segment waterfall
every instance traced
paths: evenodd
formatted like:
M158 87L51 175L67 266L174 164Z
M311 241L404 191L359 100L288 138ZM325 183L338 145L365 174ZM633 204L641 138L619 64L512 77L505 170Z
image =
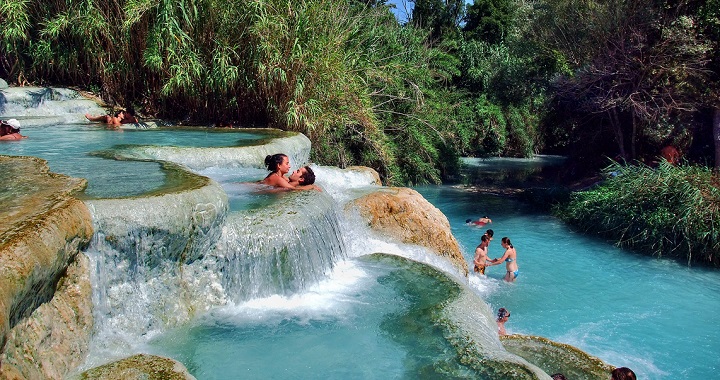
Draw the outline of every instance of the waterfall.
M274 193L277 199L266 207L238 211L228 210L229 198L220 183L201 176L196 187L155 196L136 198L86 200L92 214L96 232L87 254L91 258L97 335L93 347L94 355L113 357L113 351L121 352L158 333L187 322L194 317L215 307L275 294L285 295L301 291L323 279L336 263L347 255L339 220L340 207L328 193L311 191ZM225 173L211 168L210 173Z
M71 123L86 122L84 113L99 114L104 114L105 110L95 102L82 96L74 90L62 88L36 87L12 87L1 90L0 95L0 116L6 119L14 117L22 119L22 127Z

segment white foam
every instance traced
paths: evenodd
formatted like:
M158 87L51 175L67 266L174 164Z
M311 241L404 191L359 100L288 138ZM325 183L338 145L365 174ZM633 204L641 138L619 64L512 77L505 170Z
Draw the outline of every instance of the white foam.
M209 318L213 320L222 320L234 323L242 323L252 321L262 321L267 322L285 318L290 315L299 318L301 324L311 320L319 320L331 318L342 318L347 314L350 307L358 303L356 296L359 288L363 287L362 282L371 279L370 275L353 260L345 260L337 263L326 279L310 287L305 291L289 296L274 295L267 297L259 298L217 309Z

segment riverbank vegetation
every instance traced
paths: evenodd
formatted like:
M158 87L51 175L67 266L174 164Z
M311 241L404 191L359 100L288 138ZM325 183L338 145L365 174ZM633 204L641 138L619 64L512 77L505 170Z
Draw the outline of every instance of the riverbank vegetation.
M662 160L656 168L644 165L623 165L616 162L605 169L605 180L593 189L572 194L570 201L556 210L560 217L584 231L613 239L620 246L636 248L659 257L667 257L685 260L688 264L697 263L720 266L720 181L712 172L710 168L692 165L674 166Z
M14 84L67 85L93 90L113 105L135 107L147 115L183 122L230 122L242 126L267 126L306 133L314 143L313 158L317 163L344 166L360 164L376 168L388 184L438 183L457 174L459 156L530 156L538 152L568 154L586 166L598 167L606 156L640 159L656 156L660 146L673 144L691 160L711 162L712 118L716 103L720 6L717 0L675 2L655 0L645 4L624 0L605 2L564 0L528 2L517 0L478 0L466 5L464 1L416 0L408 23L399 23L383 0L252 0L239 2L224 0L166 0L68 1L6 0L1 6L0 74Z
M335 166L364 165L377 169L386 184L421 184L457 180L460 156L503 156L528 157L537 153L566 154L574 167L566 172L579 176L605 165L608 156L629 162L652 162L665 145L676 147L687 163L720 167L720 47L720 0L647 1L507 0L413 0L414 11L406 22L398 22L384 0L51 0L7 0L0 4L0 76L15 84L77 86L97 93L110 104L139 109L144 115L188 123L230 122L238 126L268 126L305 133L313 142L312 161ZM622 240L640 238L632 226Z

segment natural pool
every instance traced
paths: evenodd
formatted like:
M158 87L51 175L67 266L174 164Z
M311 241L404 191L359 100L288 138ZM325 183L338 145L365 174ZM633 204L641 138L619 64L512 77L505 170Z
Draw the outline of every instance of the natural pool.
M222 147L247 146L272 136L267 132L254 131L250 132L204 128L109 129L97 123L85 124L57 124L33 126L21 129L27 140L0 143L0 154L15 156L35 156L47 160L51 171L89 180L85 194L90 197L105 198L135 196L157 190L168 184L173 175L167 173L170 169L155 161L122 159L118 151L128 150L135 146L149 145L183 147Z
M138 233L132 251L99 258L110 249L96 246L107 239L98 238L89 252L96 268L106 264L97 279L112 273L99 296L99 326L105 330L96 338L91 364L139 352L164 353L184 362L199 379L235 376L278 378L413 378L420 377L473 378L482 377L457 362L454 348L442 337L435 320L422 318L435 311L440 296L453 293L446 279L423 266L367 257L377 251L422 258L413 247L369 238L361 223L336 217L329 195L341 204L354 196L351 189L335 189L356 179L319 167L318 183L328 191L322 194L255 194L255 185L247 183L264 175L263 169L209 164L194 171L217 180L230 198L228 219L200 232L207 237L189 262L178 263L161 256L157 267L140 265L157 251L155 245L142 246L153 237ZM497 235L490 248L490 256L500 256L499 237L510 236L518 250L521 275L515 284L502 283L503 266L489 268L487 278L470 277L470 286L494 308L505 307L514 313L507 327L510 333L540 335L576 346L612 364L631 366L642 379L712 378L720 363L715 353L720 351L720 334L710 320L720 309L720 274L716 271L687 267L680 263L654 259L620 250L603 241L576 234L554 218L511 199L488 195L475 191L490 177L520 185L539 166L536 160L468 160L470 188L447 186L420 187L419 191L448 216L453 232L464 248L468 262L483 230L464 225L464 219L489 215ZM167 184L169 170L156 160L113 160L137 147L150 145L206 147L210 150L255 143L260 137L236 131L194 130L107 130L96 124L70 123L23 128L28 140L0 144L0 154L33 155L47 159L53 171L89 179L88 197L129 197L155 191ZM165 331L163 324L181 314L194 295L198 299L217 297L221 306L198 313L199 318ZM220 286L229 291L226 295L216 289ZM271 251L271 260L260 255ZM504 168L496 176L493 168ZM251 251L250 258L238 256Z
M474 280L482 284L488 301L494 308L507 307L513 314L507 326L510 333L537 335L573 345L616 366L629 366L642 379L713 379L720 366L720 332L714 319L720 311L720 272L712 269L689 267L685 263L653 258L617 248L605 241L577 233L552 216L511 199L468 191L462 187L432 186L417 189L446 215L450 221L453 233L465 248L466 259L470 262L480 236L487 228L492 228L496 235L489 248L491 258L501 256L500 237L509 236L518 252L520 275L515 283L507 284L500 281L504 273L504 265L487 268L487 278ZM464 220L489 215L494 223L481 228L466 226ZM493 160L482 162L486 166L493 166Z

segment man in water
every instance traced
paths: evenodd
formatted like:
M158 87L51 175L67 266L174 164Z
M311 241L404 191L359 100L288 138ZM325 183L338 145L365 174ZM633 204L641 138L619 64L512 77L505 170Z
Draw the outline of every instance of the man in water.
M306 185L313 185L316 178L314 173L309 166L305 166L298 169L292 173L289 177L289 181L293 186Z
M473 260L474 268L474 272L479 273L485 275L486 262L488 259L488 248L490 241L489 236L485 234L481 236L481 243L476 247L474 261Z
M314 184L316 177L312 169L308 166L304 166L291 173L288 179L288 182L297 189L322 191L319 187Z

